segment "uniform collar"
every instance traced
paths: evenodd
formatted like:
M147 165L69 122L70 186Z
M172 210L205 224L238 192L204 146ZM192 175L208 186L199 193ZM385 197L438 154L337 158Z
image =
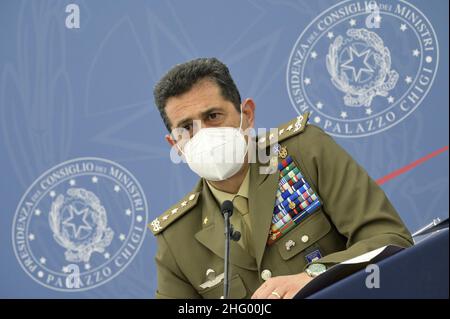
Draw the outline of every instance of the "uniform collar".
M217 189L208 181L206 181L206 183L215 199L219 204L225 202L223 201L227 200L233 201L233 199L238 196L241 196L247 199L248 199L249 195L250 172L250 168L249 168L241 185L237 193L235 194L228 193Z
M207 185L208 184L203 178L201 181L202 185L200 202L202 214L202 229L195 234L196 239L215 254L223 259L224 257L224 220L220 212L220 208L210 189ZM250 256L236 241L230 241L230 262L242 268L253 270L257 270L255 259Z
M256 261L237 243L232 240L230 244L231 254L231 263L235 264L246 269L255 270L260 268L268 237L272 219L276 192L278 185L278 175L276 171L274 174L266 174L262 173L261 168L268 166L269 163L264 164L258 162L250 164L248 184L249 184L248 198L249 202L249 211L254 213L255 218L251 219L253 234L252 232ZM224 221L217 202L208 186L206 181L202 179L201 195L202 219L202 229L195 234L195 238L201 243L221 258L224 256Z

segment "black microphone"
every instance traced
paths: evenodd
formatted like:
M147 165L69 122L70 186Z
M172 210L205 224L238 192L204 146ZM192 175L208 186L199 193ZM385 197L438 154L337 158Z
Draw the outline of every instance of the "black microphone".
M228 213L228 217L231 217L233 213L234 207L233 202L229 200L225 200L222 204L221 208L221 212L224 216L225 213Z
M223 215L226 219L225 214L228 214L228 218L232 218L231 217L233 214L234 209L234 205L232 201L227 200L223 202L221 208L222 215ZM235 231L233 226L234 225L230 224L230 232L229 230L231 240L235 241L239 241L241 237L241 233L239 231Z
M229 295L229 267L230 245L230 239L235 241L239 240L241 236L240 232L233 230L233 226L230 223L230 218L233 213L234 206L232 202L227 200L222 203L221 208L221 212L224 218L225 226L225 244L224 267L224 299L228 299Z

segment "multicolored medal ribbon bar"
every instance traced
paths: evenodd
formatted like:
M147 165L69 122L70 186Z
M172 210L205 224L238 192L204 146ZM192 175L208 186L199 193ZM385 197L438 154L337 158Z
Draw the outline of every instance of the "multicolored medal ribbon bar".
M318 195L312 189L305 179L302 173L293 160L291 156L287 154L286 148L281 148L280 155L281 159L278 164L278 168L280 176L279 185L276 195L275 207L274 208L271 228L267 244L270 245L287 233L294 227L300 223L308 216L317 210L321 205Z

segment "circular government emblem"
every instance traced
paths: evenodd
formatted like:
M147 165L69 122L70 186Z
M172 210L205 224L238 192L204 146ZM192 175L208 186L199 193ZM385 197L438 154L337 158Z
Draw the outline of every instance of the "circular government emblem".
M349 0L337 4L325 11L308 25L296 42L289 59L287 71L287 83L289 96L294 109L299 113L311 111L310 122L319 126L332 135L343 137L356 137L367 136L388 129L403 120L419 106L431 87L437 71L439 54L438 43L433 27L421 11L406 1L359 1Z
M23 269L30 277L43 286L60 291L81 291L97 287L114 278L130 264L143 242L147 220L147 203L141 186L131 173L118 164L108 160L97 158L78 158L60 164L44 173L31 185L22 198L17 208L13 221L12 238L15 255Z

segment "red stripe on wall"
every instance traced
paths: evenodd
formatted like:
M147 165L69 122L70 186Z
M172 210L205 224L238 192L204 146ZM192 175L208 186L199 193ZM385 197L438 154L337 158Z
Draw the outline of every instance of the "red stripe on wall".
M446 146L433 152L407 165L377 180L376 181L378 185L381 185L394 178L412 169L417 166L434 157L448 150L449 146Z

